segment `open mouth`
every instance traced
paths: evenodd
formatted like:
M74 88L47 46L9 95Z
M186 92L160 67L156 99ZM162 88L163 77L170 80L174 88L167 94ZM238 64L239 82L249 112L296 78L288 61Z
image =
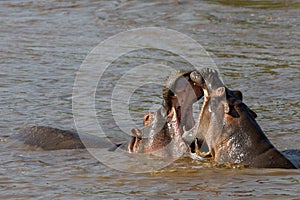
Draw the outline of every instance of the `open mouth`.
M129 152L147 152L151 153L167 151L174 156L182 155L188 148L192 142L186 142L183 137L185 133L195 129L196 124L193 115L193 104L204 96L202 88L193 82L190 77L191 72L183 72L185 73L176 72L176 74L170 77L169 84L167 84L163 91L163 99L164 99L162 108L152 113L146 113L143 118L144 129L142 131L134 127L131 131L133 135L129 147Z
M196 124L193 115L193 104L204 96L203 89L198 85L193 83L190 77L190 73L188 73L187 76L183 76L178 79L175 83L172 89L174 94L169 96L171 105L168 114L168 125L170 128L170 133L173 134L172 137L178 145L183 143L190 147L191 153L194 153L201 150L197 147L202 145L198 143L202 142L195 137L195 131L197 128L198 121ZM191 135L190 138L187 136Z
M179 78L175 83L172 89L173 95L168 96L171 100L168 101L171 103L170 109L168 114L171 124L172 122L173 127L177 127L180 135L182 136L184 132L191 130L195 125L195 121L193 117L193 104L204 96L203 91L201 87L193 83L189 77L190 73L188 73L188 74Z

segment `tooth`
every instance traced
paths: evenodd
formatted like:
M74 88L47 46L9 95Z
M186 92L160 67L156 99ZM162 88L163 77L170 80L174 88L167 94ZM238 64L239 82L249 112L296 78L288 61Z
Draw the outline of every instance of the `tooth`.
M187 132L186 128L187 127L183 126L183 131L184 133Z

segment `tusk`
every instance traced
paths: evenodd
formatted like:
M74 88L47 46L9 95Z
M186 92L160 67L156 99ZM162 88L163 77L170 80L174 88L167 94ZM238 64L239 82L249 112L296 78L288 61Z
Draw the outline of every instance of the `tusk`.
M185 125L183 127L183 131L184 133L187 132Z

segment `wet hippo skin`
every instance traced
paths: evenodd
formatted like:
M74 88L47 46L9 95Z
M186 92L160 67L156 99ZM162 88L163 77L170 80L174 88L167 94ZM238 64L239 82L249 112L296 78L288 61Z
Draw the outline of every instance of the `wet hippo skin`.
M196 137L204 138L215 161L222 163L224 162L243 163L250 167L263 168L296 168L293 163L289 160L274 147L263 132L255 119L256 114L242 102L242 95L236 92L234 93L224 86L218 75L217 71L210 69L202 69L201 71L191 73L191 78L197 85L201 87L204 93L204 102L199 116L198 123L199 124L196 131Z
M155 112L151 113L147 113L144 117L144 123L145 127L142 131L136 128L132 128L132 137L128 147L129 152L140 153L147 153L162 157L178 157L180 156L189 150L189 145L182 140L182 135L185 130L189 130L193 128L195 124L193 116L193 103L200 99L203 95L202 90L192 83L189 77L191 72L187 71L174 71L170 76L167 82L166 86L163 90L163 100L162 107Z
M49 150L70 149L83 149L88 147L91 148L112 148L116 145L102 138L95 136L87 134L79 134L75 132L44 126L34 126L32 127L23 129L17 134L12 135L11 138L21 141L25 144L34 147L38 148L42 150Z

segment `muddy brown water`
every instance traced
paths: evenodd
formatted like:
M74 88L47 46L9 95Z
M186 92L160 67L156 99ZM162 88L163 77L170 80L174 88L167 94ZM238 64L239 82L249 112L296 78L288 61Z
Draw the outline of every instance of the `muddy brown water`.
M1 66L0 103L1 114L0 127L1 142L0 147L0 199L7 199L241 199L299 199L300 189L300 171L279 169L247 169L229 166L211 166L207 163L186 158L179 159L163 169L148 173L129 173L134 164L128 161L129 172L119 171L108 167L83 150L64 150L44 152L21 147L8 147L9 140L8 136L17 132L23 127L35 125L45 125L70 130L75 128L72 112L72 91L76 73L88 53L101 41L122 31L150 26L170 28L187 35L197 41L211 54L219 69L225 83L229 88L241 90L244 94L244 102L259 114L257 120L273 144L281 150L290 149L299 149L300 139L299 122L300 114L299 93L300 61L300 5L298 1L248 1L244 3L233 1L178 1L168 0L163 2L153 1L94 1L90 0L76 1L0 1L0 25L1 47L0 62ZM122 141L125 137L112 118L109 104L114 83L132 66L152 62L160 64L172 64L177 67L183 63L172 55L161 56L161 51L145 51L133 53L112 64L103 80L98 86L96 100L100 126L116 141ZM134 121L141 127L140 117L142 113L158 107L161 101L160 94L162 85L154 84L159 77L154 76L152 84L137 89L130 101L130 112ZM119 154L115 153L111 159L122 162ZM153 75L148 72L145 77Z

